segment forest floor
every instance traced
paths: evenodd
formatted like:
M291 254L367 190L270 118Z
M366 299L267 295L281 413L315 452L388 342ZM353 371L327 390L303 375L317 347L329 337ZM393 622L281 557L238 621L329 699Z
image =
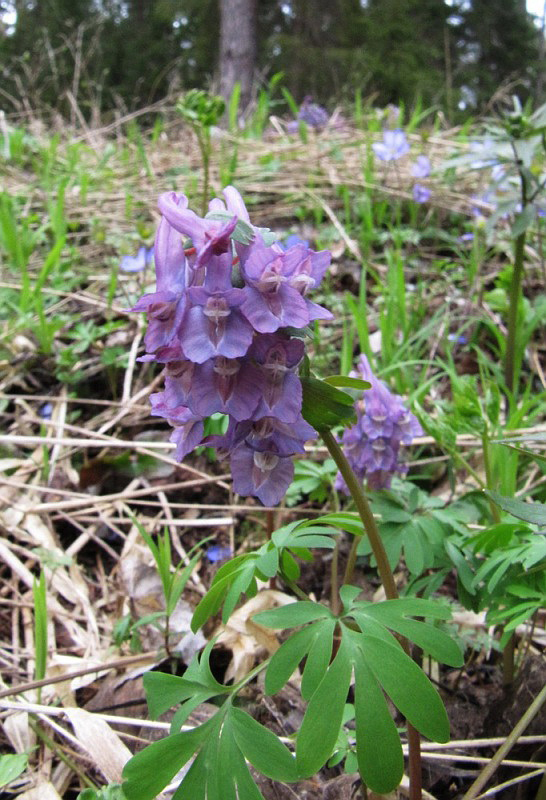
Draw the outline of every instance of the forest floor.
M221 562L213 545L237 555L262 545L271 531L292 520L324 513L330 508L332 470L319 443L308 447L313 476L300 465L288 501L272 511L233 493L226 465L202 449L179 464L173 459L169 425L150 416L149 397L163 380L156 365L141 363L145 317L125 311L154 284L153 269L127 273L119 268L120 258L154 242L157 195L170 188L187 193L197 210L201 180L200 156L192 136L175 120L144 134L138 128L52 133L36 123L13 125L0 167L2 187L0 376L0 754L23 753L22 770L0 790L0 796L36 800L75 799L83 788L118 783L128 754L169 731L168 716L150 721L141 678L150 669L181 673L212 636L222 634L210 662L218 680L241 675L271 648L252 627L251 614L275 604L275 592L291 593L281 585L267 587L241 606L226 626L216 617L197 635L190 632L190 618ZM376 353L391 330L400 371L391 373L397 390L433 414L436 404L450 399L450 382L437 365L448 362L457 376L480 374L479 349L493 362L500 357L491 326L505 331L502 303L495 305L511 256L511 241L502 226L494 246L461 241L462 234L476 231L473 210L487 187L483 171L441 172L449 156L468 150L469 134L458 130L414 130L407 135L414 153L425 151L433 166L430 203L413 203L410 157L390 165L375 163L369 145L379 137L380 122L373 128L345 124L302 139L272 127L261 139L222 135L214 140L211 183L215 195L229 181L245 196L253 221L284 236L292 232L333 253L332 269L318 300L335 312L312 341L315 368L320 374L347 372L359 352L359 324L345 298L367 291L369 342ZM425 796L437 800L460 799L546 682L544 613L516 629L519 675L510 690L503 687L500 652L485 611L467 611L458 603L455 571L450 571L439 590L453 600L457 629L468 645L464 669L428 667L447 707L453 732L450 745L423 745ZM546 715L543 707L488 785L501 800L535 798L546 761ZM413 443L409 479L446 503L476 491L478 484L430 432ZM187 563L196 547L202 552L170 622L168 653L160 622L164 602L160 577L138 526L153 535L168 530L174 564ZM256 777L265 799L343 800L358 796L358 778L338 765L301 784L285 785ZM262 681L250 685L244 701L251 713L282 736L290 736L301 724L305 706L292 682L274 698L264 696ZM544 324L537 324L528 343L522 380L542 402L511 431L545 441ZM524 293L533 309L545 289L541 230L528 246ZM322 551L303 567L301 588L317 601L329 601L330 560ZM545 471L540 462L524 461L516 483L543 500ZM46 589L46 653L37 653L37 579L42 570ZM455 443L476 472L482 474L479 436L460 429ZM382 599L375 570L363 556L356 579L368 598ZM395 572L400 587L412 578L402 558ZM402 287L393 278L393 259L402 261ZM189 720L203 720L211 710L204 703ZM347 557L350 535L343 533L341 560ZM398 795L407 797L407 780Z

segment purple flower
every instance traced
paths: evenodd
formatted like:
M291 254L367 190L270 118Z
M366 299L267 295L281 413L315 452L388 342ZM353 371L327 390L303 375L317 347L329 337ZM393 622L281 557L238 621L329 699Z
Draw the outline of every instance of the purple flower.
M199 218L194 212L187 208L187 198L183 195L179 197L175 192L161 194L158 205L165 219L174 230L184 234L192 240L196 253L195 261L192 265L195 271L205 264L211 256L218 256L231 250L231 242L230 237L234 230L237 222L236 217L223 224L217 221Z
M231 359L221 356L209 360L202 364L196 365L191 389L188 399L188 405L199 415L206 417L218 412L231 415L237 422L253 418L262 396L261 374L258 368L248 359Z
M428 188L419 184L415 184L413 187L413 198L415 202L420 203L425 203L430 199L431 195L431 190Z
M386 162L390 161L397 160L409 152L410 147L405 134L402 130L397 129L392 131L388 130L383 132L383 142L373 143L372 146L374 152L379 159Z
M231 186L224 190L224 200L216 198L209 205L210 213L203 219L188 208L187 198L174 192L163 194L158 201L162 215L155 241L156 291L141 298L132 310L147 312L149 322L145 342L147 354L140 359L164 365L164 390L151 395L152 415L167 419L174 429L170 440L176 445L175 458L181 460L201 443L216 447L230 457L235 492L255 495L268 506L280 502L293 476L292 455L305 452L304 443L317 434L301 415L302 390L297 371L304 354L304 341L291 335L291 329L306 327L311 320L330 317L329 312L309 299L306 293L320 283L331 259L329 252L314 252L302 241L284 251L265 230L252 225L241 195ZM204 419L218 412L229 415L227 434L204 438Z
M233 490L239 494L257 496L264 505L271 506L278 504L286 492L293 478L294 466L291 458L278 456L275 452L257 451L245 445L236 448L232 453L230 461L233 477Z
M389 488L394 473L405 473L407 469L400 456L400 445L410 445L414 437L422 434L422 429L416 417L406 409L400 397L391 393L387 386L375 377L365 356L361 354L358 367L358 372L352 373L355 377L361 377L372 384L371 388L365 391L363 397L356 402L357 423L343 432L342 441L345 453L354 471L361 480L366 479L370 488ZM348 494L348 489L339 473L336 480L336 487Z
M308 95L304 99L297 116L297 119L304 122L310 127L319 129L325 127L328 123L330 117L327 111L319 105L312 102L312 97Z
M245 355L249 348L253 338L253 329L239 309L245 299L245 290L235 288L222 292L209 292L203 287L194 287L187 292L192 305L187 314L186 323L179 333L179 339L184 353L187 358L199 364L204 363L207 359L222 356L233 359Z
M420 179L426 178L430 175L431 167L430 161L428 157L424 154L420 154L417 158L415 162L412 167L412 173L413 177Z
M261 367L260 394L260 401L254 415L256 419L263 417L276 417L290 423L296 422L300 415L302 400L302 389L301 384L295 372L304 355L304 342L300 339L289 339L278 334L266 334L256 338L249 352L249 356L255 359Z
M241 310L257 332L264 333L272 333L283 327L304 328L312 320L320 318L329 319L332 314L304 297L309 288L319 284L330 261L330 254L326 251L315 253L302 245L296 245L283 252L280 248L268 247L261 241L257 241L250 250L242 266L243 274L248 286L246 298Z
M123 255L120 264L120 269L125 272L138 272L142 271L152 262L154 255L154 247L148 248L141 246L138 251L136 256Z

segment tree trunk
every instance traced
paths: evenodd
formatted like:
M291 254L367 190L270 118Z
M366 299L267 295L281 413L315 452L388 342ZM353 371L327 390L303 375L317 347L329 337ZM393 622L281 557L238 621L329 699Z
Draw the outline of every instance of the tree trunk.
M250 103L256 56L256 0L219 0L220 4L220 93L228 103L236 82L241 86L240 106L243 110Z

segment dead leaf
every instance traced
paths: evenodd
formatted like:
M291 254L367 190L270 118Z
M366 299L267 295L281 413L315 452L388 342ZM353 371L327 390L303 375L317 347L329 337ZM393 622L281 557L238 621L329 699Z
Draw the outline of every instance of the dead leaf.
M61 798L57 791L51 782L47 781L41 781L37 786L23 793L18 795L19 800L61 800Z
M82 747L94 761L97 767L108 781L121 783L123 767L130 758L132 754L114 730L101 718L82 709L74 708L66 708L65 712L73 727L76 737Z
M232 679L236 682L243 678L254 665L257 659L265 653L269 656L273 654L280 646L276 635L273 630L264 627L255 622L251 618L254 614L294 602L294 598L282 592L274 590L263 590L233 613L226 624L222 624L216 631L217 643L223 645L232 652L232 658L225 675L226 682Z
M28 719L28 712L17 711L8 715L3 719L2 723L4 731L11 745L16 753L30 752L35 743L35 735L30 727Z

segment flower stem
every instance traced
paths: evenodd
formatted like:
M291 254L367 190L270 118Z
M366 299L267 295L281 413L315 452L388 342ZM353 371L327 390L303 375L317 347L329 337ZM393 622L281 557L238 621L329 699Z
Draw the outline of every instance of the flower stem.
M516 388L515 383L516 339L518 327L518 314L524 266L524 251L526 235L525 230L517 236L515 243L514 266L509 295L509 304L505 358L505 381L507 389L510 393L514 393Z
M323 431L321 435L347 486L355 503L358 512L367 533L377 564L379 573L387 599L396 599L398 595L392 571L374 518L361 484L354 473L340 446L330 431ZM351 579L357 555L355 541L358 545L358 539L355 539L349 557L344 582L347 583Z
M394 578L375 520L362 486L354 473L339 444L330 431L322 431L321 435L330 454L337 466L351 494L369 539L387 599L396 599L398 595ZM420 744L420 738L416 729L408 723L408 747L410 790L410 800L422 800L422 774ZM352 544L344 578L344 583L348 583L352 577L357 556L359 537L355 537ZM410 649L407 640L401 637L400 641L405 652L410 656Z
M491 490L495 488L493 484L493 474L490 455L490 439L487 429L482 434L482 446L487 488ZM501 515L498 507L490 498L489 503L494 524L497 524L501 522Z

